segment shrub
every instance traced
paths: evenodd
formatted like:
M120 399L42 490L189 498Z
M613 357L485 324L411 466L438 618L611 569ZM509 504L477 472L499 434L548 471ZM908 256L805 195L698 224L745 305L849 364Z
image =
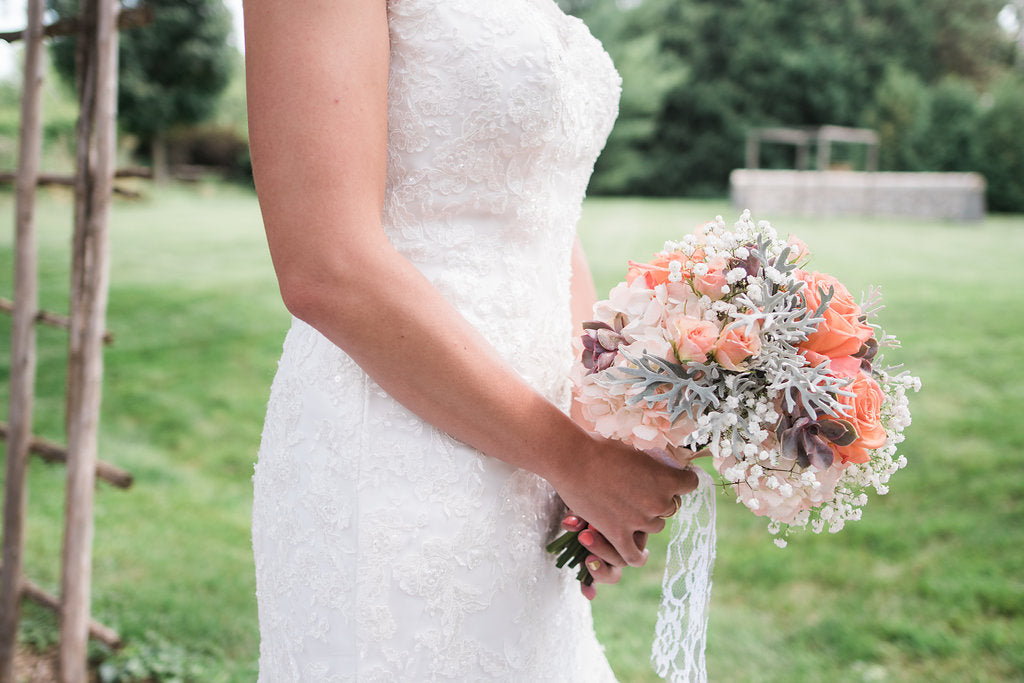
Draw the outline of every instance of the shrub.
M171 166L186 165L207 167L219 170L226 177L240 179L251 178L251 165L247 140L230 127L209 125L184 127L177 129L168 135L168 156Z
M979 136L981 109L978 95L972 86L964 80L951 77L942 81L932 89L929 113L924 136L925 146L921 153L926 169L931 171L958 172L978 170L980 156Z
M989 208L996 211L1024 212L1024 137L1021 133L1021 123L1024 119L1024 76L1007 76L995 89L992 96L992 104L980 117L979 138L980 157L978 167L988 181L987 199Z
M898 67L890 67L876 89L874 105L865 116L865 125L878 131L879 137L879 170L908 171L927 170L926 150L931 99L928 89L917 76Z

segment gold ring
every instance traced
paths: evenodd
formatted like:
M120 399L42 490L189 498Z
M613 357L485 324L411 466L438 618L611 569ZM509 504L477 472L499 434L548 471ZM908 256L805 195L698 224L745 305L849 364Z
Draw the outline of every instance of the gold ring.
M668 519L674 516L679 510L681 506L681 496L677 494L673 496L674 508L672 512L664 515L657 516L662 519Z

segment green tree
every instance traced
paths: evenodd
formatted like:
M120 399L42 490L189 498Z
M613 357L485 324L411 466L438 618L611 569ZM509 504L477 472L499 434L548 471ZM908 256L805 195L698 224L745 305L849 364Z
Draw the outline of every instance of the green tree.
M926 156L927 152L931 99L930 91L918 76L898 66L891 66L876 89L873 107L865 113L864 123L879 133L879 165L881 170L904 171L919 171L927 169Z
M952 74L980 89L1009 67L1009 40L995 19L1006 0L838 0L823 4L818 0L572 0L572 5L614 57L626 80L622 107L626 130L613 132L606 157L599 162L592 188L603 192L642 191L649 194L691 194L722 193L730 170L742 163L744 136L751 127L774 125L864 125L871 115L881 124L913 132L914 140L899 139L900 149L891 150L891 166L924 165L930 158L912 159L922 137L930 135L929 117L931 96L925 92L918 114L926 117L923 123L876 117L886 106L902 116L910 101L898 102L889 82L897 72L927 91ZM642 112L634 107L629 88L646 88L648 96L659 102L652 113L649 102ZM943 103L954 107L952 94L943 93ZM645 40L656 48L641 50Z
M647 0L624 12L619 3L600 0L575 0L571 7L563 0L562 7L584 17L592 32L600 36L622 78L622 90L617 123L597 164L590 188L591 192L602 194L647 194L649 187L657 183L650 160L653 153L657 121L665 95L685 78L686 66L674 53L663 49L662 42L678 21L666 21L665 16L679 12L678 0Z
M932 89L925 139L927 146L923 153L926 168L933 171L954 172L973 171L979 169L980 157L979 145L981 136L980 121L982 110L978 93L970 83L958 77L947 77Z
M176 126L192 124L202 121L214 113L218 97L230 80L232 50L227 41L231 28L231 17L221 0L145 0L154 10L155 20L145 27L124 31L120 33L118 119L122 131L137 136L140 150L150 150L154 163L154 172L160 175L165 170L166 158L165 140L167 132ZM58 70L67 82L74 82L75 39L71 37L52 41L52 53ZM50 8L62 17L77 14L78 0L49 0ZM124 6L136 6L137 2L125 1Z
M1024 76L1014 75L1005 78L994 91L992 104L982 115L979 128L980 148L979 170L984 174L989 185L987 194L989 208L999 211L1024 212L1024 138L1021 134L1021 123L1024 119Z

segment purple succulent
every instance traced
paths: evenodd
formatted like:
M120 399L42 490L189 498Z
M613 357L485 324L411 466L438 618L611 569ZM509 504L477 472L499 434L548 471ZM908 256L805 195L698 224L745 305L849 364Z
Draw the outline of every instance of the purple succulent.
M738 267L742 267L749 275L755 276L759 274L761 267L761 262L757 255L753 254L756 245L752 244L745 245L750 253L744 260L737 257L731 258L728 263L728 269L731 270Z
M872 362L877 354L879 347L877 340L873 337L869 338L853 356L855 358L859 358L861 362L861 369L866 372L870 373L872 369Z
M583 323L584 332L582 339L584 350L582 354L582 363L591 373L603 371L612 366L616 358L619 345L625 342L624 337L608 324L594 321Z
M825 469L833 464L834 455L829 443L839 446L849 446L857 437L857 433L852 423L845 420L830 417L813 420L806 414L782 419L776 429L777 437L784 457L793 458L803 468L813 465L819 469Z

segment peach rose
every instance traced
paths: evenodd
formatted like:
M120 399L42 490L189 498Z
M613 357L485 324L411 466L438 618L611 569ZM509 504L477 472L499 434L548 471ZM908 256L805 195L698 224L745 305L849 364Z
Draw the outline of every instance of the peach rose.
M812 312L820 305L823 293L827 293L831 287L834 292L826 310L823 314L824 320L800 347L803 350L813 351L831 358L850 356L858 352L863 344L874 335L872 328L861 321L862 311L846 288L832 276L816 272L810 273L797 269L794 274L807 285L801 290L808 308Z
M682 263L685 271L686 259L680 254L675 254L659 252L648 263L629 262L629 267L626 277L627 284L631 284L638 278L643 278L647 285L648 289L654 289L658 284L667 284L670 271L669 264L673 261L678 261Z
M751 357L757 354L760 349L760 337L756 334L748 335L745 327L727 328L718 338L713 348L717 362L728 370L739 371L746 369L745 362Z
M848 446L830 445L835 455L844 463L865 463L870 460L867 450L881 447L886 443L887 435L881 421L880 411L884 398L881 388L867 373L861 372L855 377L853 382L843 388L855 394L853 397L838 395L839 402L850 407L845 419L852 423L858 435L857 439Z
M700 293L707 296L713 300L717 300L722 299L725 295L722 289L727 283L725 270L727 265L724 259L716 258L707 263L708 269L705 275L696 276L695 274L693 280L695 289Z
M676 354L680 361L706 361L707 355L712 349L718 337L718 328L714 323L687 316L681 316L672 321L672 326L676 334L674 340Z

